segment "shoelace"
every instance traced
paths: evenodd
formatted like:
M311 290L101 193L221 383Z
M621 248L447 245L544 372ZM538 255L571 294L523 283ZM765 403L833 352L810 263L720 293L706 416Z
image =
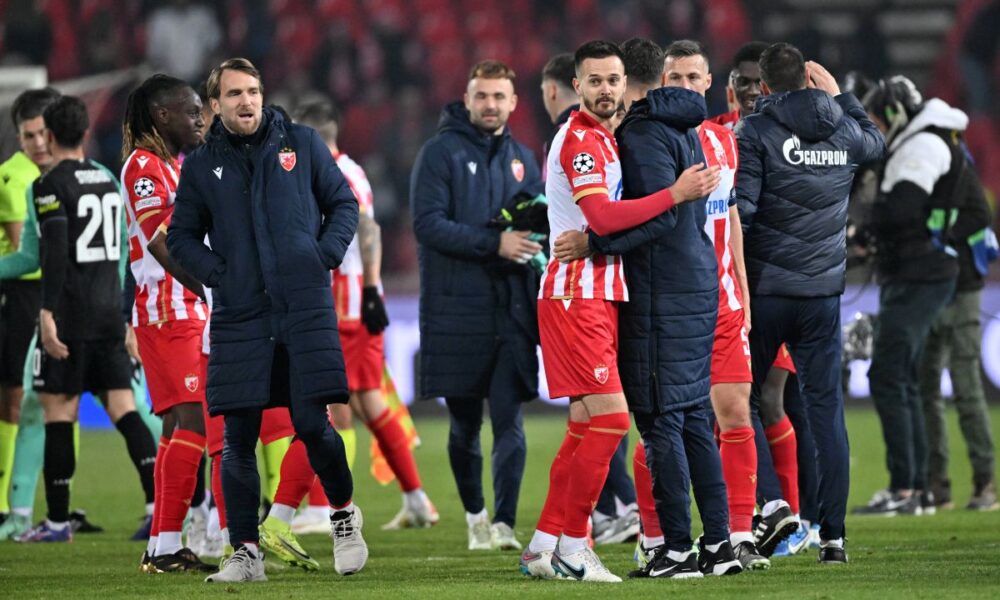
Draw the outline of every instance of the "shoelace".
M356 527L354 522L353 515L349 513L347 516L335 519L331 519L332 529L332 536L336 539L350 537L354 535L356 531Z

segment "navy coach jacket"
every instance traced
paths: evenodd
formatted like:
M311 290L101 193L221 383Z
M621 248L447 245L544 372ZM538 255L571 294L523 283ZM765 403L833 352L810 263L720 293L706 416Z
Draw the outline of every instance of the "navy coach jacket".
M500 339L516 345L517 369L529 399L536 394L538 366L536 348L538 341L536 303L539 276L527 265L519 265L499 257L500 230L487 225L521 191L532 196L545 192L533 152L513 139L508 128L499 136L484 135L470 123L469 114L462 103L453 103L443 109L437 134L425 144L418 155L411 176L410 201L419 259L421 352L419 390L421 397L482 398L486 396Z
M854 95L846 93L833 97L821 90L805 89L761 97L757 102L756 112L741 120L735 130L739 153L735 192L744 233L744 252L751 294L799 297L821 297L842 294L845 286L846 260L846 231L848 198L857 165L882 159L885 152L884 139Z
M704 230L706 219L706 198L677 206L641 226L604 239L591 235L591 244L601 254L623 254L629 301L619 305L619 371L630 412L655 413L692 407L709 400L711 355L718 309L718 285L717 264L713 246ZM695 128L706 118L706 104L701 94L680 88L666 87L650 91L645 99L634 103L617 132L623 179L623 199L639 198L670 187L686 168L705 161Z
M347 401L348 391L331 290L331 270L339 265L356 230L359 208L354 195L328 149L314 130L285 122L277 112L264 107L261 128L250 151L235 146L218 118L207 143L185 158L167 239L169 253L180 265L213 291L207 394L210 413L215 415L236 409L267 406L272 401L270 379L275 345L281 343L288 349L291 396L327 403ZM274 398L279 405L288 399ZM203 242L207 233L210 247Z

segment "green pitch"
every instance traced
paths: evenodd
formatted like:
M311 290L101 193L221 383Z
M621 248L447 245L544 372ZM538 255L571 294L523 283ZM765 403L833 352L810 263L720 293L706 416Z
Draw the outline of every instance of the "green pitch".
M359 432L359 458L355 473L356 502L363 508L371 559L362 573L344 579L333 572L330 539L325 536L306 536L302 543L324 567L317 573L269 569L269 583L237 585L205 584L198 575L140 575L136 568L144 545L126 540L136 527L143 507L139 486L119 435L112 431L86 431L81 442L81 458L74 484L73 506L85 508L91 520L107 529L103 534L81 535L70 545L38 545L0 544L0 593L5 598L166 598L177 600L195 597L288 598L447 598L593 597L652 598L660 594L691 598L1000 598L1000 513L968 513L962 508L970 493L968 460L952 412L952 475L957 509L933 516L905 518L848 518L848 542L851 564L845 567L820 567L814 553L773 560L772 571L693 581L627 581L619 585L532 581L519 574L517 553L467 552L464 517L449 469L445 445L447 425L443 419L425 418L417 421L423 444L416 454L426 488L442 515L441 524L430 530L383 532L378 528L396 513L401 501L397 486L380 487L368 474L368 435ZM516 530L521 541L527 544L547 486L547 470L562 435L563 420L555 416L526 418L529 453ZM852 462L851 507L866 501L873 491L886 483L881 436L874 411L857 409L848 412ZM611 570L623 576L631 567L632 545L597 548ZM994 431L1000 431L1000 410L993 410ZM489 426L484 427L484 453L488 458ZM43 515L42 503L37 504L36 515Z

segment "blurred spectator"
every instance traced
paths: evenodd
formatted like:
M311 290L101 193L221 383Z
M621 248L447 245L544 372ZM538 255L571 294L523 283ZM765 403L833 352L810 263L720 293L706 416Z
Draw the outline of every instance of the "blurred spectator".
M152 67L191 82L196 82L204 75L209 59L220 47L223 41L222 31L215 13L207 6L187 0L173 0L153 10L147 24L147 59Z
M1000 1L994 1L981 8L973 19L963 38L960 59L960 65L966 86L968 106L972 115L986 115L993 111L995 79L995 69L998 47L1000 47Z
M51 50L52 42L52 30L48 20L34 0L12 0L8 6L4 20L3 43L5 51L3 63L7 65L29 64L38 65L46 64Z

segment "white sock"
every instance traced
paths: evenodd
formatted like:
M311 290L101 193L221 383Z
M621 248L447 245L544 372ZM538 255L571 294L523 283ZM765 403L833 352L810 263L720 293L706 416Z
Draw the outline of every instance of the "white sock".
M404 504L409 510L414 511L419 509L426 505L427 501L427 494L420 488L418 488L409 492L404 492L403 495Z
M488 514L485 508L478 513L466 513L466 519L468 527L473 527L477 523L481 521L489 519Z
M820 546L824 548L831 547L839 548L843 548L843 538L839 538L834 540L821 540Z
M193 505L189 508L189 512L193 519L196 515L201 518L203 522L207 523L209 515L209 510L207 504L203 504L197 505Z
M168 532L160 531L158 538L155 554L156 556L174 554L183 548L181 541L181 532Z
M214 507L209 510L209 516L207 524L207 531L210 536L213 536L218 534L220 530L220 525L218 512L217 508Z
M723 542L720 542L715 544L707 545L705 547L708 551L714 553L718 552L718 551L721 546Z
M752 532L731 532L730 539L731 543L734 547L741 543L745 542L749 542L754 543L754 538Z
M314 518L323 517L328 517L329 507L324 505L308 505L304 511L304 513Z
M231 546L228 527L220 529L220 535L222 539L224 546Z
M278 503L276 503L271 505L269 510L268 517L272 517L278 519L286 524L290 524L295 512L295 508L290 506Z
M145 506L145 514L150 517L153 513L154 509L154 503L147 503Z
M350 513L354 511L354 505L352 501L349 501L346 505L340 508L329 507L329 514L332 519L334 513L345 511Z
M260 551L258 545L253 543L246 543L242 546L250 551L251 555L255 558L260 558Z
M158 540L158 536L150 536L147 543L147 554L152 557L156 555L156 549Z
M12 514L21 516L27 518L30 523L33 515L33 508L29 507L27 508L12 508Z
M786 501L778 499L770 501L763 506L761 513L763 517L767 517L774 512L779 508L783 506L788 506Z
M583 551L587 546L587 538L583 537L579 538L563 535L559 541L558 547L560 555L566 556L578 552Z
M691 553L689 549L688 551L668 551L667 554L668 558L677 562L682 562L686 560Z
M536 553L544 551L554 551L559 540L558 536L553 535L540 531L536 529L528 546L529 551Z
M661 535L656 537L644 536L643 547L648 550L662 546L665 542L665 537Z
M54 522L50 520L46 519L46 523L48 528L55 531L63 531L70 524L67 522Z

